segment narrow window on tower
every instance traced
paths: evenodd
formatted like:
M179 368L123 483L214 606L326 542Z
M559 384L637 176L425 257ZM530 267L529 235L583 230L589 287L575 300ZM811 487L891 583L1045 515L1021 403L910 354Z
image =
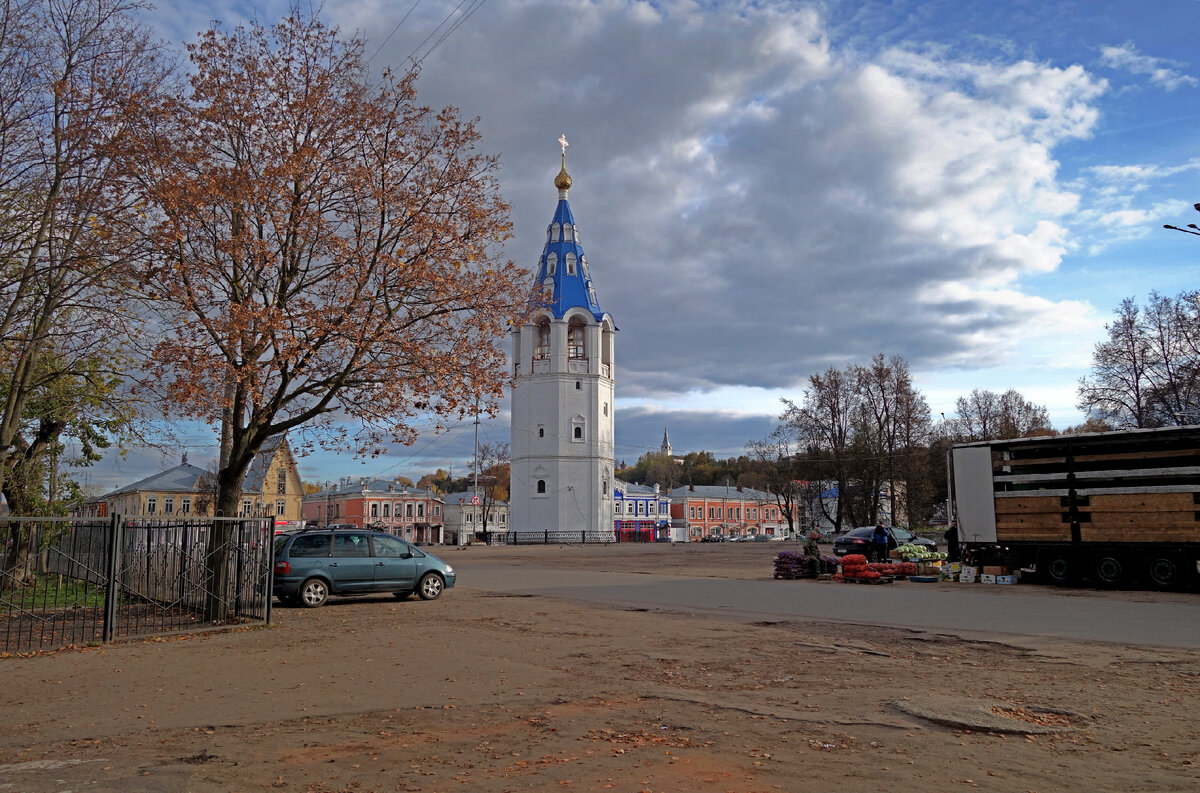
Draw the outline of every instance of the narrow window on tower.
M566 269L567 275L576 275L576 255L572 252L566 252L565 257Z
M540 494L546 494L546 484L545 480L537 480L536 492Z
M581 381L576 381L575 384L575 389L577 390L581 390Z
M577 360L586 358L584 343L585 330L581 322L577 319L573 319L568 327L568 358Z

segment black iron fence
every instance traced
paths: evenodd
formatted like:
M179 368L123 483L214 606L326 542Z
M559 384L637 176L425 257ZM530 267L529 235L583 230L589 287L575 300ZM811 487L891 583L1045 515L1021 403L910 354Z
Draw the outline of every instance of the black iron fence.
M164 519L116 516L107 518L0 518L4 550L0 563L0 653L26 652L175 632L270 622L271 549L274 527L272 519Z
M510 531L503 535L502 544L513 545L572 544L600 543L607 544L618 541L612 531L565 530L565 531L519 532Z

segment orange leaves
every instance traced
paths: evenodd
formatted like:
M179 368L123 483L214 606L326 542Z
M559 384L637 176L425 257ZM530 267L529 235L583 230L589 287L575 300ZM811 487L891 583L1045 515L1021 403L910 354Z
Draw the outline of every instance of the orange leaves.
M148 198L158 206L156 237L163 260L173 263L154 274L160 317L168 330L155 355L172 382L170 397L184 413L212 417L226 401L255 408L240 431L356 419L356 448L369 453L388 440L413 438L408 422L419 410L448 415L479 395L490 401L501 392L507 323L524 309L528 290L524 271L499 259L497 245L511 233L506 206L498 194L495 158L474 150L479 132L451 107L436 112L415 103L415 74L372 82L361 59L362 46L311 19L289 18L271 28L253 24L233 31L209 30L189 49L193 66L190 90L161 107L162 146L147 149Z

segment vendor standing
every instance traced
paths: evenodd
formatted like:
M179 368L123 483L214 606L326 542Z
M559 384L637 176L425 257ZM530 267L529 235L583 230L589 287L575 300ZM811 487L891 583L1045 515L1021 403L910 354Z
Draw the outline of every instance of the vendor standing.
M947 544L948 554L948 559L951 563L960 561L959 554L959 539L957 523L953 520L945 533L944 539Z
M873 541L874 557L877 562L884 562L888 559L889 541L889 532L880 521L875 528L872 537Z

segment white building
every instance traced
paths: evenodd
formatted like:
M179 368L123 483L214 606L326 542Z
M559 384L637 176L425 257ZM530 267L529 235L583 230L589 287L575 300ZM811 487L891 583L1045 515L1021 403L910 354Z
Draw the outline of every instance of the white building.
M600 309L567 195L572 182L565 169L565 139L560 139L564 151L561 169L554 182L558 192L558 202L537 267L537 281L543 292L528 322L512 331L514 376L512 400L510 525L511 533L612 532L614 351L615 326L611 317Z
M492 501L487 507L485 523L485 507L482 503L472 504L474 492L460 492L446 495L442 497L444 504L444 528L448 538L452 535L456 543L463 546L474 540L477 534L486 531L489 541L500 544L508 531L509 506L503 501Z

